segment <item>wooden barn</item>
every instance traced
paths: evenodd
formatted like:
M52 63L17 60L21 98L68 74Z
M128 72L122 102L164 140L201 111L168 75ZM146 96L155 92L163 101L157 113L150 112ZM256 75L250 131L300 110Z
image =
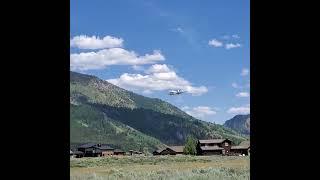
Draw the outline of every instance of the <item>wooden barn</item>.
M80 151L73 151L73 153L72 157L79 158L80 158L84 157L84 153Z
M113 153L115 155L125 155L126 154L125 151L123 151L119 149L115 149Z
M129 150L130 155L139 155L143 154L143 153L139 151Z
M183 152L184 146L171 146L161 149L159 149L153 152L153 155L172 155L183 154Z
M111 147L107 145L98 145L96 148L96 153L99 153L98 156L109 156L114 154L114 148Z
M231 141L227 139L209 139L207 140L198 140L197 147L197 155L228 155L230 154L231 146Z
M174 151L176 155L181 154L183 154L184 146L170 146L169 148L173 150Z
M250 151L250 142L248 141L244 141L240 143L239 146L232 146L231 149L231 154L234 155L249 155Z
M78 147L78 151L79 151L83 152L85 157L96 157L112 155L114 154L114 148L111 147L105 144L104 144L87 143Z

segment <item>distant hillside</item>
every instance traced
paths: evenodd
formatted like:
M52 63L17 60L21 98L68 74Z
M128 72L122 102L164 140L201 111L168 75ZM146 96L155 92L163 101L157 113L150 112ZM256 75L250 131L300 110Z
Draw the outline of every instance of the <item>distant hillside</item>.
M224 126L232 129L238 132L243 134L248 135L250 134L250 114L246 115L237 115L231 119L226 121L224 124Z
M141 148L145 147L149 152L165 144L170 145L176 145L183 144L188 135L192 135L198 138L228 138L232 140L237 144L246 139L238 136L235 132L220 125L216 125L196 119L178 108L166 102L159 99L145 97L123 89L96 77L73 72L70 72L70 103L71 113L70 117L71 131L70 137L72 143L95 141L116 145L125 150Z

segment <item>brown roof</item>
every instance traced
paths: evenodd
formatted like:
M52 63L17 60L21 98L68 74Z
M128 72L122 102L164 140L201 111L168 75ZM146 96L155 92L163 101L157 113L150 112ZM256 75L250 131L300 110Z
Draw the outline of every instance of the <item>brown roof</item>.
M228 139L209 139L207 140L199 140L200 143L221 143L225 141L226 140Z
M123 153L125 152L119 149L115 149L114 152L119 153Z
M248 149L248 147L242 146L232 146L231 149Z
M184 148L184 146L170 146L169 148L176 152L178 152L182 153Z
M80 155L85 154L83 152L79 151L74 151L73 154L76 155Z
M157 149L155 152L159 153L166 149L167 148L163 148L161 149Z
M214 150L221 150L225 149L217 146L201 146L201 148L200 146L201 150L209 150L207 151Z
M165 150L168 149L169 149L175 152L179 153L183 153L184 146L167 146L166 148L158 149L155 151L154 152L160 153Z

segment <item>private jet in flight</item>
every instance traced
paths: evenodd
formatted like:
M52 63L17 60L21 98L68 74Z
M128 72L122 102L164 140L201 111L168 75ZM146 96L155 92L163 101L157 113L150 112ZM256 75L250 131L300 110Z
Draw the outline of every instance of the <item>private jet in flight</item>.
M169 93L169 95L179 95L185 92L186 91L184 91L180 89L176 90L171 90Z

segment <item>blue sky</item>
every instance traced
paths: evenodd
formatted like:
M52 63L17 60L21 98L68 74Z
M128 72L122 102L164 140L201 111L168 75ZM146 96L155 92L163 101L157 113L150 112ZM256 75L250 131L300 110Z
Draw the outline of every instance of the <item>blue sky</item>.
M160 98L173 104L190 114L200 119L221 124L237 114L246 114L250 112L250 71L250 0L205 0L201 1L187 0L162 1L158 0L110 0L106 1L98 0L71 0L70 28L71 44L70 54L71 64L71 70L97 76L112 83L145 96ZM169 96L167 92L172 89L182 89L188 92L179 96Z

